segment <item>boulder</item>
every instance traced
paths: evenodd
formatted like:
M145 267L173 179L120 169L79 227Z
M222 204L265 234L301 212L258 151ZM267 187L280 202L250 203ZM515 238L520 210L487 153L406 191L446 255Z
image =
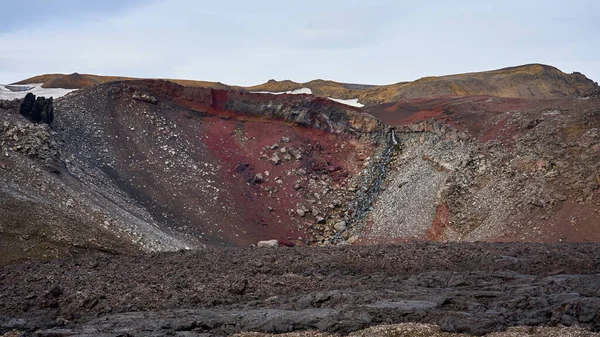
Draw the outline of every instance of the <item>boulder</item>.
M260 241L257 243L257 247L260 248L275 248L279 246L279 241L275 239L271 240Z
M264 182L264 177L261 173L257 173L252 180L252 183L256 184L260 184Z
M152 104L156 104L158 103L158 99L155 97L147 93L143 92L135 92L132 96L132 98L137 100L147 102Z
M334 225L334 229L338 232L340 232L346 229L346 222L344 221L340 221Z
M269 160L275 165L278 165L282 162L281 161L280 157L276 154Z

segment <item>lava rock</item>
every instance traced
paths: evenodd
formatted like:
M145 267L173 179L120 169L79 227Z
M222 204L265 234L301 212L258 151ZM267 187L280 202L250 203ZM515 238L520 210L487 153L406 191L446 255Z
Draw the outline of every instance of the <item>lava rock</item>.
M47 99L42 96L36 98L34 94L28 93L25 97L21 103L19 111L21 115L25 116L26 118L35 123L45 123L50 125L54 119L54 114L53 101L52 97Z

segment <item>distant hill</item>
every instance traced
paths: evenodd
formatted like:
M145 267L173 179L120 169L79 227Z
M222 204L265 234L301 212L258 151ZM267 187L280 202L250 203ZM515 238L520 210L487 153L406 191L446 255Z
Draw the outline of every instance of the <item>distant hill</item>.
M368 105L382 104L422 98L429 98L445 96L465 96L482 95L518 98L551 98L571 96L585 93L597 87L597 84L580 73L567 74L554 67L540 64L531 64L490 71L433 77L425 77L412 82L401 82L396 84L376 86L347 84L331 81L317 80L304 83L297 83L290 81L277 81L271 80L263 84L245 88L249 90L264 91L281 91L292 90L304 87L310 88L315 95L320 95L346 99L353 98L358 98L361 103Z
M170 81L186 86L195 87L203 87L241 91L262 91L281 92L304 88L310 88L315 95L344 99L358 98L362 104L373 105L417 99L450 96L466 96L481 95L518 98L550 98L565 97L583 94L597 88L597 83L580 73L567 74L554 67L540 64L529 64L496 70L434 77L426 77L410 82L403 82L387 85L371 85L343 83L319 79L304 83L300 83L287 80L280 81L272 80L259 85L246 87L231 86L216 82L171 79ZM130 77L102 76L75 73L69 75L55 74L41 75L15 83L17 84L44 83L44 88L59 88L76 89L109 82L135 79Z
M12 84L26 84L43 83L43 88L55 88L76 89L80 89L100 84L119 81L136 80L140 78L117 76L106 76L74 73L69 75L61 74L48 74L32 77ZM174 79L170 79L168 80L178 84L191 87L206 87L220 89L230 89L231 87L221 83L215 82L188 80Z
M26 84L43 83L43 88L56 88L75 89L79 89L103 83L134 79L129 77L113 76L104 76L85 74L74 73L69 75L59 74L48 74L37 76L14 83L15 84Z
M393 101L436 96L460 96L485 95L503 97L532 98L546 98L568 96L582 94L594 88L597 84L580 73L567 74L554 67L540 64L527 65L507 68L492 71L435 77L426 77L399 87L397 94L392 99Z

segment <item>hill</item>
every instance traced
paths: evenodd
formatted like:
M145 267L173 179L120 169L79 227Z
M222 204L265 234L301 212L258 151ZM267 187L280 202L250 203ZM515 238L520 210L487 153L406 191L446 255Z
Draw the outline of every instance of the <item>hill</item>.
M358 99L360 103L370 106L407 100L447 96L464 96L483 95L500 97L545 99L546 98L569 97L580 95L597 88L597 84L580 73L567 74L554 67L540 64L530 64L490 71L433 77L426 77L410 82L401 82L389 85L375 85L353 84L324 80L315 80L304 83L299 83L288 80L280 81L271 80L260 85L245 87L229 85L215 82L170 79L170 81L186 86L245 91L285 92L308 87L315 96L343 99ZM109 76L85 75L75 74L68 75L55 74L38 76L15 83L18 84L44 83L43 88L82 88L97 84L125 80L133 80L133 78Z
M302 83L297 83L290 81L283 81L279 82L272 80L264 84L246 88L247 90L262 91L284 91L298 89L303 87L310 88L314 94L345 99L358 98L360 102L369 106L373 105L407 100L445 96L465 96L482 95L502 97L525 98L553 98L580 95L596 88L597 84L580 73L567 74L554 67L540 64L532 64L490 71L435 77L425 77L412 82L401 82L396 84L376 86L348 84L330 81L318 80Z
M61 74L46 74L33 77L14 83L15 85L32 84L36 84L43 83L42 88L48 88L80 89L100 84L119 81L134 80L138 80L139 78L126 77L120 76L106 76L74 73L69 75ZM193 87L203 87L219 89L232 89L231 87L217 82L199 81L193 80L169 79L169 81L183 85Z
M42 88L48 88L79 89L99 84L117 81L128 80L133 79L128 77L114 76L104 76L85 74L74 73L69 75L59 74L47 74L33 77L14 83L18 85L43 83Z

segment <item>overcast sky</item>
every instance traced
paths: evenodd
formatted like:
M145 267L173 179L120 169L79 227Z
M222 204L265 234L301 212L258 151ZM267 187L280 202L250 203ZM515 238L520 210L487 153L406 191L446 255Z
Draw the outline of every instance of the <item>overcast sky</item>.
M566 72L579 71L596 81L600 81L600 0L533 1L523 0L473 1L330 0L275 1L129 0L30 0L26 1L0 0L0 83L8 83L44 73L86 73L140 77L179 78L218 81L229 84L252 85L272 79L288 79L303 82L318 78L356 83L387 84L429 76L487 70L528 63L550 64Z

